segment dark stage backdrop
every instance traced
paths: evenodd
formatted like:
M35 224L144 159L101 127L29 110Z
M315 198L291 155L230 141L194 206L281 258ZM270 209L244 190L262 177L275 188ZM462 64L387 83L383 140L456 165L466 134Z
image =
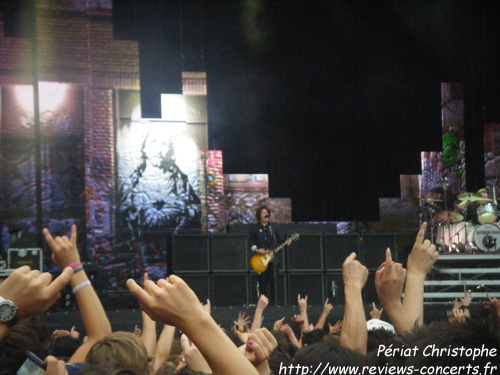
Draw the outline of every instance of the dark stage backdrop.
M498 119L498 76L495 64L499 54L499 3L494 1L474 2L440 1L329 1L307 2L299 1L247 2L203 1L180 1L180 8L170 9L181 18L181 69L207 71L208 86L209 147L223 151L225 173L269 173L270 197L289 197L293 201L293 221L350 220L378 220L378 197L399 197L399 174L420 174L420 151L441 151L440 82L463 82L465 90L466 134L470 189L483 184L481 121ZM145 74L141 64L141 76L159 74L152 66Z

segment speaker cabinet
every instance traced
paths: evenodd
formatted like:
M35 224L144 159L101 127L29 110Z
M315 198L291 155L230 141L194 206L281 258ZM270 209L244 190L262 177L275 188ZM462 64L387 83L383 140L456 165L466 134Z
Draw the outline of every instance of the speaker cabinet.
M203 235L177 235L172 238L172 263L173 272L210 272L209 245L209 236Z
M362 257L361 262L369 269L378 269L381 263L385 261L385 250L390 247L393 260L397 262L397 255L396 234L362 234L361 239Z
M325 300L324 285L324 280L323 273L288 273L289 297L289 304L293 305L297 305L297 297L299 293L303 299L306 295L308 298L308 304L315 305L323 305Z
M239 235L211 235L211 248L212 270L215 272L227 271L231 272L244 271L248 271L248 256L249 250L247 244L247 236Z
M341 271L343 263L348 255L354 252L359 256L359 234L346 234L342 235L325 235L325 267L327 271Z
M325 276L326 283L325 286L325 293L326 291L325 299L329 297L329 302L334 305L341 305L345 304L344 286L343 282L342 271L338 272L327 273Z
M248 304L248 279L247 274L228 274L213 274L212 279L212 302L214 306L240 306Z
M189 285L189 286L195 293L199 299L202 303L206 303L206 300L210 298L211 299L210 289L211 283L210 276L207 274L183 274L179 276Z
M278 292L277 300L277 304L282 306L288 304L286 292L287 288L287 281L284 273L279 273L277 276L278 281L277 284L277 294ZM252 272L250 279L250 287L249 304L255 304L258 302L258 298L257 281L258 281L256 273Z
M287 269L290 271L323 271L323 235L305 235L300 237L298 241L292 243L292 245L288 247L287 256Z
M375 270L371 270L368 277L367 281L363 289L363 300L365 305L371 305L372 302L379 304L375 286Z

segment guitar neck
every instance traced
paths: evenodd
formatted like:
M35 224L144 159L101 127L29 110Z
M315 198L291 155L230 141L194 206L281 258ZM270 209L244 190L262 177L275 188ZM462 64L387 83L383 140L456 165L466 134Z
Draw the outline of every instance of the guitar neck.
M277 253L278 252L286 246L287 246L286 240L285 242L284 242L274 249L273 248L273 253ZM294 241L296 241L299 237L300 236L296 233L294 233L289 239L289 240Z
M277 253L278 252L286 246L286 243L283 243L274 249L273 250L274 253Z

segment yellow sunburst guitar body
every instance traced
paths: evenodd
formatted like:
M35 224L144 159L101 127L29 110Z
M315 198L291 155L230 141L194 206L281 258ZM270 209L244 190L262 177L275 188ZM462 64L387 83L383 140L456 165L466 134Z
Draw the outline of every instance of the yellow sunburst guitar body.
M250 260L250 264L253 270L259 274L260 274L266 271L268 267L270 262L273 261L274 254L279 252L281 250L287 245L285 241L277 247L271 251L265 254L254 254ZM289 239L295 241L299 239L299 234L294 232Z

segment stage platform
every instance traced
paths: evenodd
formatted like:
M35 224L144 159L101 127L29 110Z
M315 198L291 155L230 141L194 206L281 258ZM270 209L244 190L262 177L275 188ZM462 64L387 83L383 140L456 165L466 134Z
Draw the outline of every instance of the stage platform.
M73 308L67 309L54 309L43 315L50 329L69 329L74 325L79 331L83 331L83 325L78 311ZM136 324L140 327L142 326L141 311L138 309L107 309L106 311L112 325L113 331L123 330L126 331L133 331ZM238 312L242 311L253 317L256 306L231 306L227 307L216 307L212 308L212 315L217 323L226 329L230 329L238 316ZM268 306L264 312L264 320L263 327L272 328L273 323L277 320L286 317L285 322L290 324L293 328L294 324L290 322L294 314L299 314L298 306ZM425 321L427 323L433 320L444 319L447 311L451 310L452 304L431 304L425 306ZM342 318L344 310L344 305L334 305L334 309L328 317L327 322L333 324L338 320ZM317 305L308 307L308 312L310 323L316 323L322 311L322 306ZM480 317L479 303L473 303L470 308L472 317ZM371 309L371 305L365 305L365 311L367 319L369 319L369 312ZM382 319L388 321L388 317L384 313ZM160 324L157 331L160 332Z

